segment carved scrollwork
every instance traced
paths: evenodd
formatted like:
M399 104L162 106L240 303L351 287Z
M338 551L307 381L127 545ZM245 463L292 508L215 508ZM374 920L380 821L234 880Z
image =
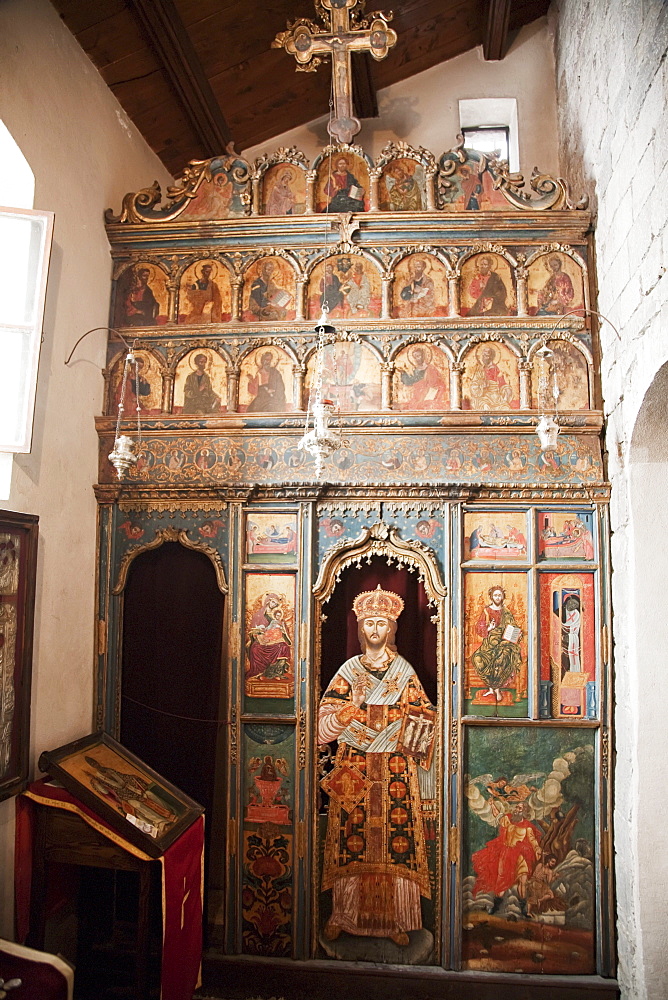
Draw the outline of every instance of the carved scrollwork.
M149 187L134 193L130 192L124 196L121 211L117 217L110 208L105 213L105 219L107 223L135 224L149 222L168 222L177 219L196 195L201 184L212 179L211 165L212 159L190 161L176 184L167 188L167 197L169 204L156 209L160 204L162 197L161 187L157 180ZM228 155L222 159L222 166L234 183L241 186L250 181L251 173L250 164L234 153L228 148ZM241 201L248 208L250 204L250 194L247 190L240 192ZM216 161L221 161L221 157L215 157Z
M437 167L436 159L432 152L421 146L415 148L409 144L399 140L389 142L383 147L375 166L381 170L392 160L396 158L404 158L413 159L421 165L428 171L435 171Z
M305 154L295 146L287 147L280 147L271 154L265 154L255 160L252 170L252 175L253 179L259 179L270 167L283 163L291 164L308 170L309 166L309 162Z
M506 163L491 163L489 167L489 172L493 179L494 188L501 191L508 202L516 208L531 211L540 211L566 209L571 210L587 210L589 197L585 195L576 202L572 199L568 182L562 178L555 178L548 174L542 173L535 167L529 182L530 189L538 196L534 197L522 190L525 185L524 175L518 173L510 174Z
M321 163L330 156L335 160L337 154L349 155L352 154L361 158L367 165L370 169L374 166L373 162L363 148L357 144L343 143L336 143L325 146L313 162L312 169L316 172Z
M443 582L432 550L418 541L401 539L398 528L389 526L381 520L362 531L355 540L342 539L327 553L313 588L314 597L322 604L330 598L343 570L352 564L361 567L363 561L370 562L374 556L384 557L390 564L407 567L411 572L417 571L424 584L429 602L437 606L446 596L447 590Z
M201 552L207 556L213 564L219 589L225 595L228 591L224 569L220 553L210 545L194 541L188 537L187 531L173 527L166 528L157 530L154 538L151 542L141 545L133 546L125 552L121 560L116 583L112 590L113 595L121 594L126 584L129 568L135 558L144 552L156 549L166 542L177 542L187 548Z

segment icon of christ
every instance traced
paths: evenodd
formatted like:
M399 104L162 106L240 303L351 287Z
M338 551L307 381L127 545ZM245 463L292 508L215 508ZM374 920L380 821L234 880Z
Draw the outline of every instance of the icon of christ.
M333 770L320 782L329 799L322 883L322 891L332 890L332 911L323 931L325 942L335 941L342 934L388 939L401 948L409 946L411 932L423 928L421 898L431 898L423 807L436 798L434 762L436 711L430 704L412 665L398 653L394 644L398 616L404 608L401 596L379 588L359 594L353 602L362 654L346 660L334 676L320 703L317 736L321 746L335 742L337 746Z

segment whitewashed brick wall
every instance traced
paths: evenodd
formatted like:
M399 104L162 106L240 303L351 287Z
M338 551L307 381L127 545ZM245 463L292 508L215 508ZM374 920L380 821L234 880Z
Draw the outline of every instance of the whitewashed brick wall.
M668 4L663 0L554 0L549 18L555 39L561 165L564 176L571 180L574 194L587 191L596 214L596 251L599 292L597 309L611 320L620 336L605 322L601 328L602 357L601 372L607 427L608 474L612 483L613 593L616 684L616 797L615 828L620 976L625 1000L664 1000L668 995L668 830L664 774L668 757L668 624L664 626L668 549L657 542L668 519L663 483L668 484L668 466L631 448L632 435L645 394L668 357L668 118ZM657 588L661 594L653 629L646 608L657 606ZM655 430L668 435L668 424Z

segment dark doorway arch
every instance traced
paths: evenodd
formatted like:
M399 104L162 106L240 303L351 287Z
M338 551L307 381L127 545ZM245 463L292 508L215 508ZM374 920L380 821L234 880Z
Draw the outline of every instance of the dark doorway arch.
M213 563L202 553L187 548L176 542L167 542L155 549L139 554L130 566L124 593L120 729L120 742L202 805L206 811L206 841L208 846L215 821L216 781L222 734L221 688L224 597L219 588Z
M417 572L410 572L407 568L389 564L385 557L373 556L368 564L348 566L343 570L330 599L324 606L326 621L322 624L321 643L321 695L343 661L360 653L360 647L357 632L357 623L353 609L353 600L360 593L374 589L380 584L381 588L397 593L404 601L405 606L398 620L396 639L397 649L414 667L432 704L437 704L437 625L431 620L435 613L435 608L429 604L424 585Z

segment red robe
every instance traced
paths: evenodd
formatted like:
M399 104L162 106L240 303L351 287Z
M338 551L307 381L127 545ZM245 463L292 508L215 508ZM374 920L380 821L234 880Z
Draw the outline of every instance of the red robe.
M477 876L473 895L483 892L490 892L496 896L500 896L508 889L515 884L522 875L530 876L537 862L540 852L539 842L540 832L536 826L527 820L513 821L506 813L499 821L499 833L482 848L473 854L472 863Z

